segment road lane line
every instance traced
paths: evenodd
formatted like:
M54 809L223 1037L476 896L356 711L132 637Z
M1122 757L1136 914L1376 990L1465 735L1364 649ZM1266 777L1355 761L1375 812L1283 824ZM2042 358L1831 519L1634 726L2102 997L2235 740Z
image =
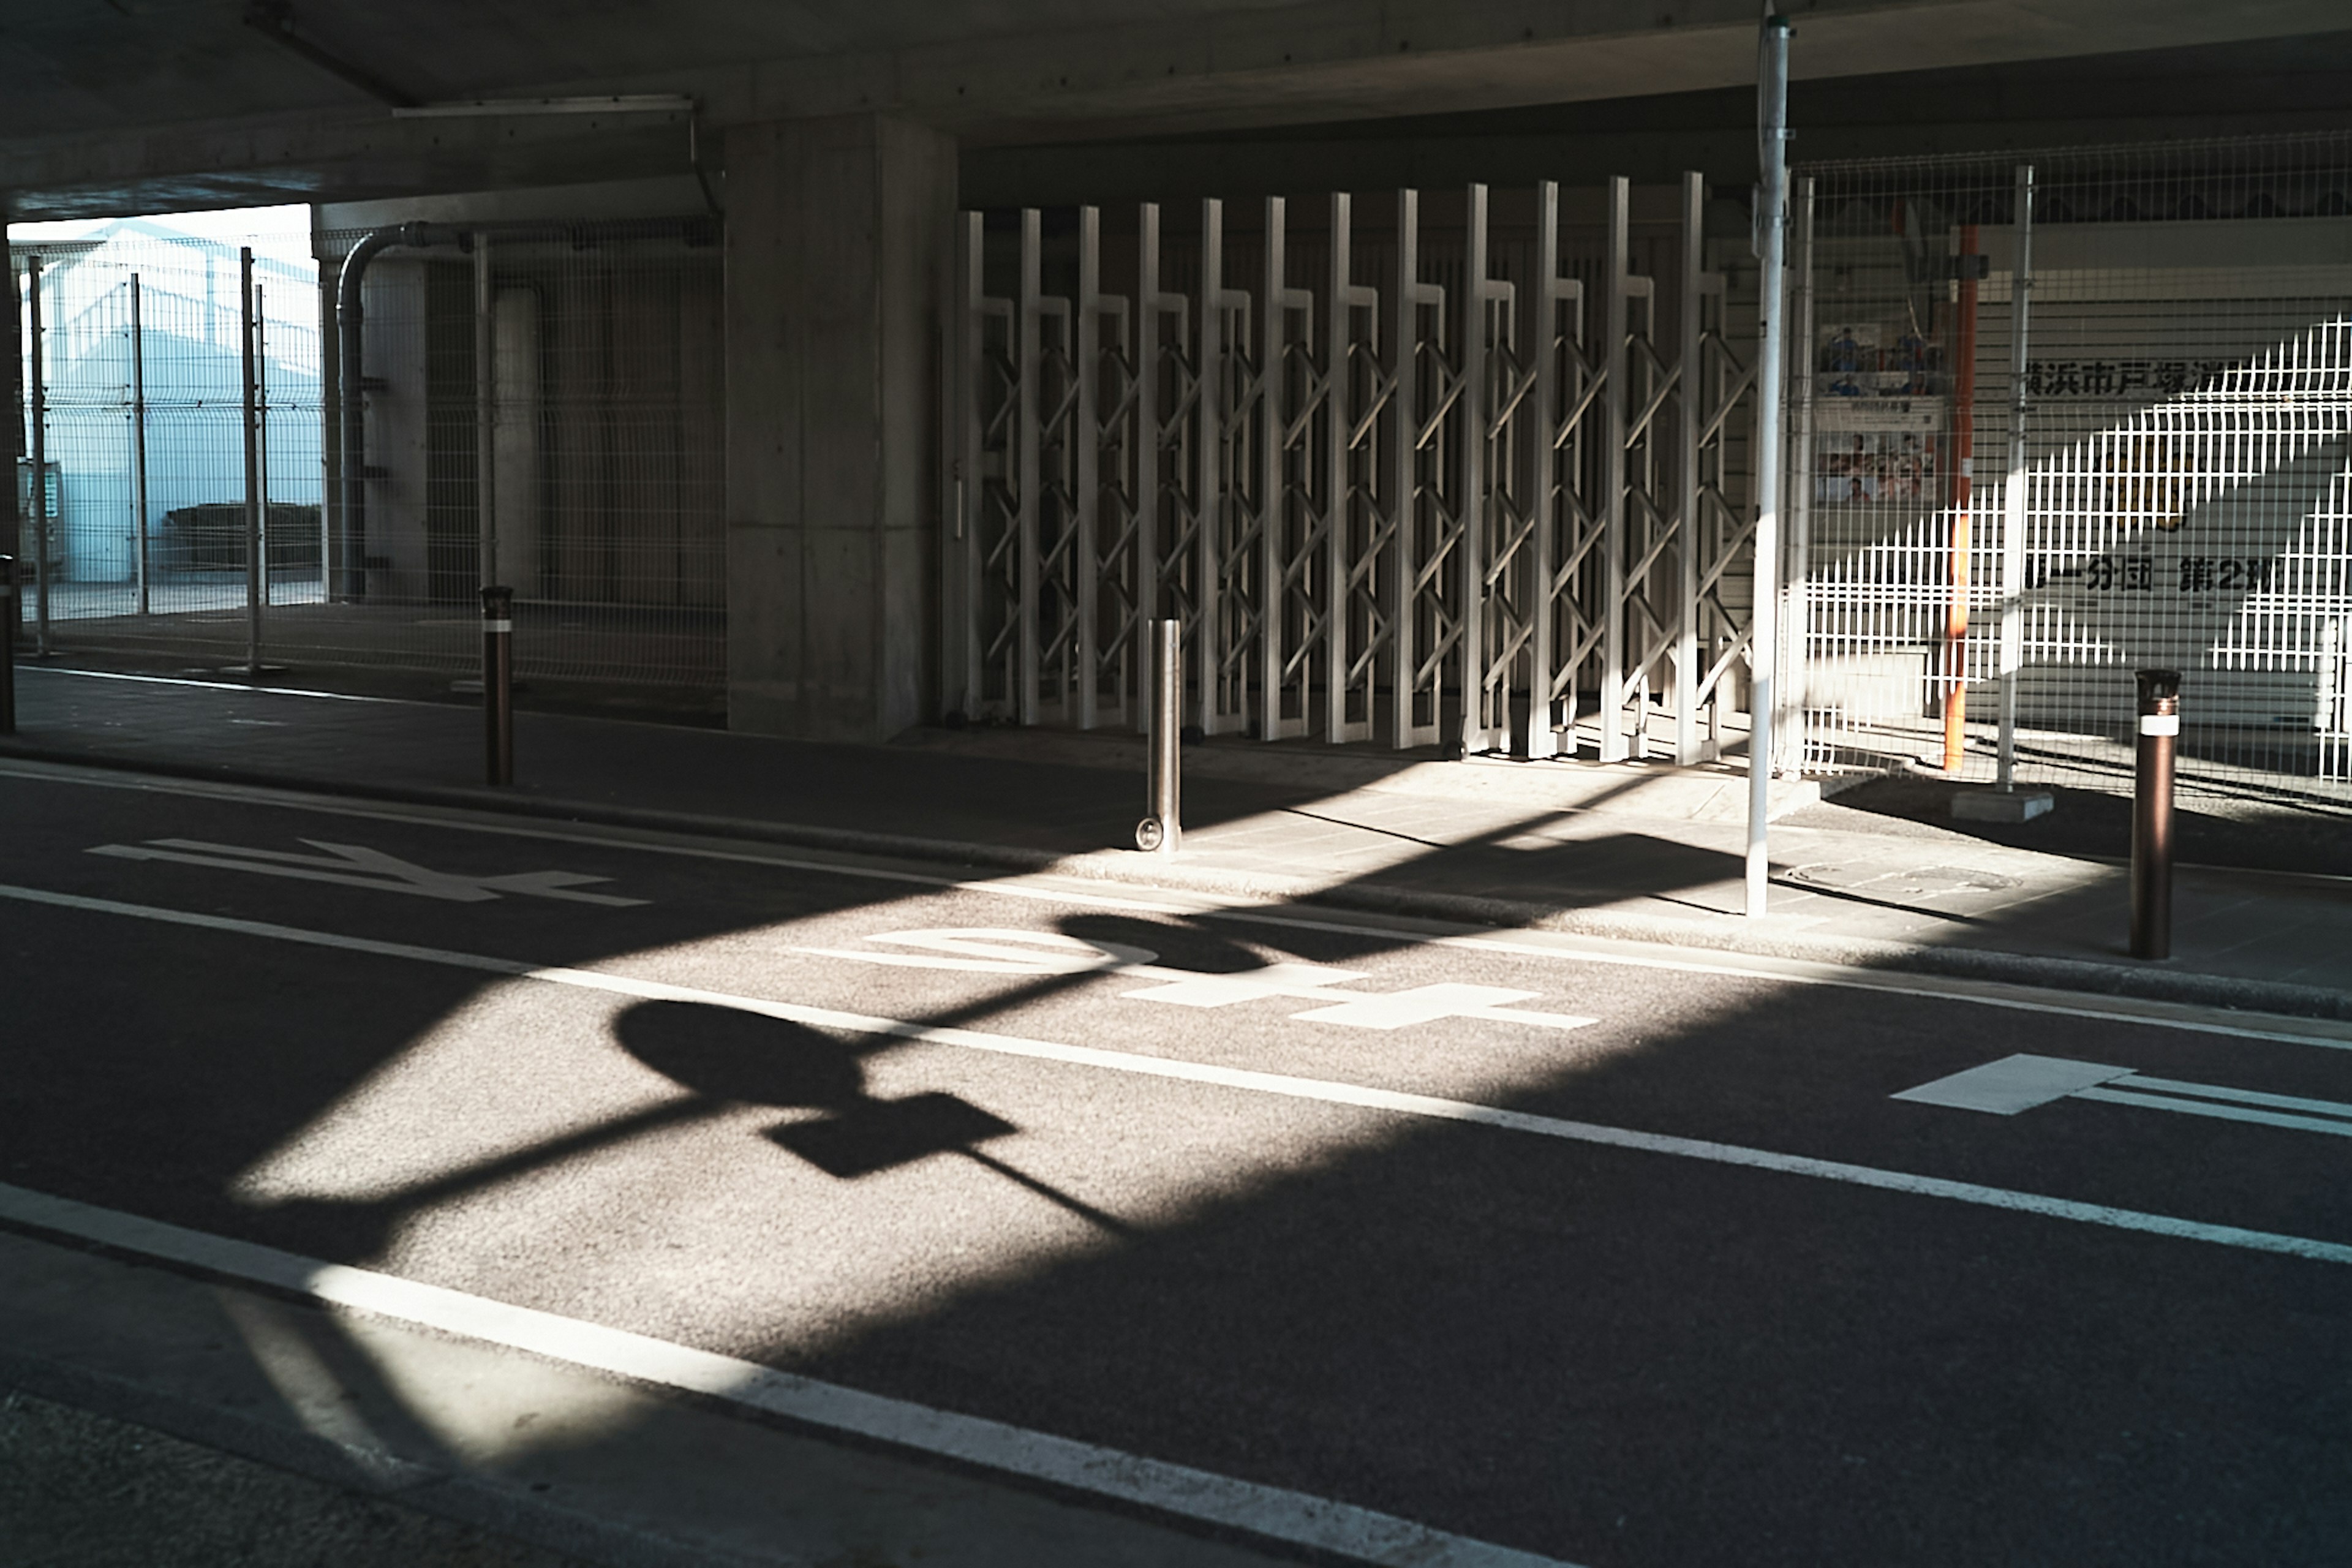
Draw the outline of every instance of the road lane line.
M2352 1137L2352 1121L2294 1115L2221 1103L2212 1103L2132 1090L2133 1079L2128 1077L2076 1091L2068 1098L2108 1102L2203 1117Z
M122 682L205 689L247 694L282 696L357 703L413 706L445 706L418 700L300 689L258 686L241 681L219 681L32 665L25 668L36 673Z
M1475 1124L1571 1142L1795 1175L2126 1231L2333 1263L2352 1264L2352 1245L2199 1221L1964 1182L1708 1141L1629 1130L1414 1093L863 1015L575 968L538 966L513 960L0 884L2 899L390 957L651 1000L700 1003L821 1028L829 1028L1459 1123Z
M2021 1053L1891 1095L1894 1100L2011 1116L2068 1099L2094 1100L2237 1121L2352 1137L2352 1104L2143 1076L2116 1066Z
M388 1319L741 1407L746 1410L969 1464L996 1472L1388 1568L1574 1568L1559 1560L1467 1538L1377 1511L1002 1423L783 1373L761 1363L367 1269L340 1265L0 1184L0 1222L292 1294L319 1303Z
M2099 996L2008 983L1895 970L1875 970L1801 959L1762 959L1715 950L1539 931L1480 934L1429 929L1445 922L1426 920L1409 926L1247 902L1196 889L1165 890L1156 899L1036 881L1034 878L971 879L862 862L847 851L814 855L644 830L597 829L522 822L446 807L388 807L280 788L106 773L58 763L0 761L0 778L163 794L404 825L856 879L1056 905L1218 920L1381 940L1404 947L1449 947L1556 963L1584 963L1793 985L1814 985L2280 1043L2352 1051L2352 1025L2271 1015L2213 1016L2226 1010L2157 1001Z

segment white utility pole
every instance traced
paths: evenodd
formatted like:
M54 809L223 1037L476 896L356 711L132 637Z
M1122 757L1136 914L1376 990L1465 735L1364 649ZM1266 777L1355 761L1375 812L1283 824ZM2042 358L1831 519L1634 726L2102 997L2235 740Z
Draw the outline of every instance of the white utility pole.
M1766 914L1769 875L1768 826L1780 579L1780 539L1785 286L1783 278L1787 226L1787 100L1789 23L1768 9L1759 43L1759 108L1760 182L1757 197L1762 267L1759 288L1758 447L1755 472L1759 513L1755 535L1749 659L1751 671L1748 816L1745 868L1746 915L1757 919Z

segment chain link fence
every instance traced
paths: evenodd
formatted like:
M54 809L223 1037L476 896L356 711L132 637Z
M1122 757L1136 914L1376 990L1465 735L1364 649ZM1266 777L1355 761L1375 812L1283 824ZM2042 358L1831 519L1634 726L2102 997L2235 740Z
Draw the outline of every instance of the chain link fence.
M440 691L478 673L480 585L499 581L517 591L517 670L527 688L713 715L723 711L725 647L721 252L713 221L546 226L476 232L412 227L364 265L356 365L336 324L337 280L361 233L318 233L299 259L133 219L79 240L13 243L24 428L17 478L29 636L43 652L162 673L278 670L311 684Z
M1926 764L1968 779L2129 789L2135 668L2182 671L2181 788L2290 802L2352 804L2347 739L2346 651L2352 648L2352 136L2323 135L2018 155L1827 164L1800 171L1798 322L1808 342L1796 377L1794 495L1803 552L1806 765L1816 768Z

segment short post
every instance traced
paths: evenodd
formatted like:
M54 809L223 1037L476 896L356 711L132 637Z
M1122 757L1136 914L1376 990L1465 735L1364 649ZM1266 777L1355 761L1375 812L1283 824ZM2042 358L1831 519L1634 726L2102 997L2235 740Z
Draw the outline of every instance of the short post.
M20 616L16 562L12 556L0 555L0 734L13 734L16 731L15 663L20 632Z
M1147 814L1135 830L1138 849L1162 855L1175 854L1181 838L1181 738L1182 717L1181 622L1175 618L1150 622L1152 656L1147 742Z
M511 785L513 779L512 672L512 589L502 586L488 586L480 589L483 609L483 685L488 783L494 786Z
M2179 671L2150 668L2137 671L2137 706L2135 798L2130 872L2130 952L2137 959L2162 959L2169 957L2173 849L2174 756L2179 727L2179 694L2181 679Z

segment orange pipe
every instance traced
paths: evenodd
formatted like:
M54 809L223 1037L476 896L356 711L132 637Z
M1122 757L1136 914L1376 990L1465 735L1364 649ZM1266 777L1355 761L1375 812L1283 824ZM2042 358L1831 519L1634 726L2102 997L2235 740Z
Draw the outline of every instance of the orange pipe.
M1953 450L1948 464L1951 475L1950 596L1945 630L1948 689L1943 707L1944 730L1942 768L1947 774L1959 773L1963 761L1967 707L1965 658L1970 570L1973 410L1979 284L1963 262L1954 322ZM1960 230L1960 255L1969 258L1978 254L1978 226L1966 224Z

